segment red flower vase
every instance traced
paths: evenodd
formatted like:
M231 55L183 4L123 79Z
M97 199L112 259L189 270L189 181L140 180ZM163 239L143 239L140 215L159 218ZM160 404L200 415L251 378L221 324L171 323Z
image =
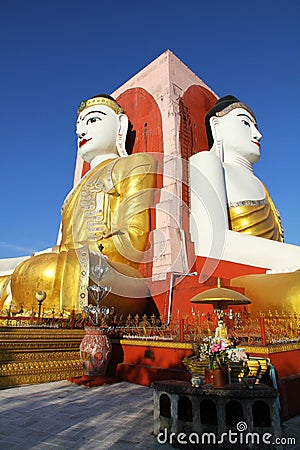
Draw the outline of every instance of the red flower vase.
M106 334L100 328L94 327L85 327L86 334L82 340L80 346L80 357L82 362L84 375L93 377L98 376L105 375L106 371L111 355L112 349L112 345L110 340Z
M205 367L204 380L204 384L213 384L213 370L206 368Z
M228 373L226 368L222 368L220 369L213 369L213 383L214 387L219 388L223 388L228 382Z

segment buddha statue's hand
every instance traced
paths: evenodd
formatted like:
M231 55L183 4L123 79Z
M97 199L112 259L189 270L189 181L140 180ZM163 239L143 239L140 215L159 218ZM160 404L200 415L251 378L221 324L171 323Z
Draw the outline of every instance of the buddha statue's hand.
M99 240L101 241L102 239L106 239L111 237L115 235L126 234L123 231L118 229L119 230L108 230L103 233Z

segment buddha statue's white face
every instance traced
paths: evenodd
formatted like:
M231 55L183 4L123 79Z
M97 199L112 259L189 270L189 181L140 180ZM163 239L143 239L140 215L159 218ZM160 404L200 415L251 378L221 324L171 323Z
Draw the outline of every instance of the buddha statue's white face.
M116 146L117 137L120 126L119 116L109 107L104 105L94 105L83 110L79 115L76 124L76 133L78 137L78 149L82 158L86 161L90 163L98 156L113 153L118 154Z
M253 164L259 160L260 156L260 141L262 136L260 132L258 131L255 119L248 111L242 108L236 108L223 116L218 118L218 131L217 133L221 139L223 144L223 152L224 162L233 162L237 160L237 158L241 157Z

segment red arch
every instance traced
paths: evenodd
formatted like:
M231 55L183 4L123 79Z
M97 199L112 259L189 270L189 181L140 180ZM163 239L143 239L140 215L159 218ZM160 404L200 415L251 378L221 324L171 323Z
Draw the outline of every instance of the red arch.
M144 88L133 88L127 90L120 94L116 100L124 108L125 112L129 119L132 126L131 134L134 142L129 142L129 144L132 148L132 153L149 152L163 152L162 118L160 110L154 98Z
M158 165L157 184L158 188L162 187L163 180L161 163L159 155L163 155L163 142L162 119L161 113L157 103L153 96L144 89L140 87L136 87L127 90L120 94L116 99L118 103L122 106L130 122L130 127L127 138L126 146L128 153L152 152L157 154ZM140 270L144 276L151 276L151 271L152 263L141 263ZM153 208L150 214L151 230L156 229L156 214Z
M208 144L206 134L205 123L204 119L206 114L215 103L217 99L216 95L204 87L197 85L191 85L184 93L180 100L181 112L181 119L180 140L182 152L182 158L187 159L193 154L204 150L208 150ZM185 143L188 143L188 147L185 151Z
M130 127L127 138L126 147L129 153L152 152L159 153L163 153L163 143L162 120L161 113L156 101L145 89L137 87L129 89L120 94L116 99L117 101L123 108L130 121ZM83 162L82 176L90 170L90 164L86 162ZM157 182L161 184L162 180Z

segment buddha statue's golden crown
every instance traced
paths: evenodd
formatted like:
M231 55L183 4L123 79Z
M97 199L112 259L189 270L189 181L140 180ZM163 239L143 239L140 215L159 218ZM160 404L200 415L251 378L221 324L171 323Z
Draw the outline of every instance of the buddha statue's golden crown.
M253 112L248 106L243 103L239 102L234 102L220 111L215 113L217 117L222 117L230 112L234 109L239 108L243 109L249 112L253 117L256 120L255 116Z
M95 97L87 100L82 100L79 105L77 112L78 115L85 109L92 106L97 105L103 105L108 107L112 109L116 114L120 114L124 112L123 108L120 107L117 102L109 98L108 98L100 96L99 97Z

